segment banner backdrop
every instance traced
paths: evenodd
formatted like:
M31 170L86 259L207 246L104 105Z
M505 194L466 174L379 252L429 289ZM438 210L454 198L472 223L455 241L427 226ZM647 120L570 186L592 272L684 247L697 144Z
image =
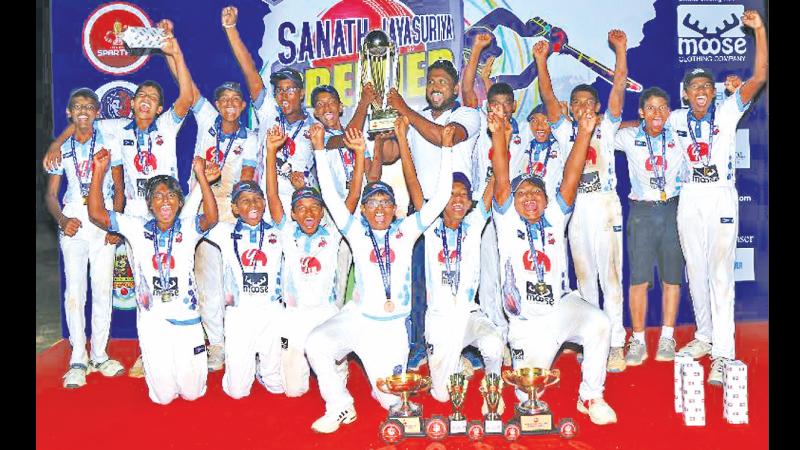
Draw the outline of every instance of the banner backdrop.
M703 66L717 74L717 101L724 99L723 79L732 72L745 80L751 73L755 49L752 35L744 32L738 19L745 9L757 9L767 19L762 0L654 0L618 0L613 7L593 0L540 1L522 0L260 0L236 0L197 2L191 0L118 2L52 0L53 109L56 135L67 125L65 110L70 90L84 85L96 90L101 100L101 118L133 117L130 104L137 84L149 78L161 82L167 106L178 96L177 86L160 55L131 56L119 38L124 26L153 26L164 17L172 20L192 76L202 94L209 97L223 81L245 82L221 28L221 9L231 3L239 9L238 30L265 78L278 67L290 66L302 71L306 80L306 107L310 107L310 91L319 84L334 84L346 107L343 123L349 120L357 91L357 54L364 36L372 29L382 28L399 47L400 91L411 106L423 106L426 66L439 58L450 59L461 68L477 28L493 32L496 42L483 54L496 56L491 77L512 84L519 106L516 116L521 122L540 101L532 49L537 40L548 39L556 53L548 61L556 96L564 101L577 83L593 84L605 105L610 89L608 68L613 69L614 55L607 43L607 32L614 27L627 32L629 79L622 119L638 119L638 91L659 85L671 95L671 108L681 108L681 80L686 69ZM739 124L736 165L741 210L736 265L736 320L766 319L768 315L768 85ZM136 337L135 320L127 271L119 266L111 337ZM186 191L196 133L195 119L185 120L177 142L179 179ZM616 154L617 189L626 217L630 187L625 156ZM659 325L661 319L660 288L651 289L647 325ZM678 323L693 323L694 317L686 284L682 289ZM383 170L391 184L403 185L398 165ZM626 304L625 323L629 327L627 304L627 257L623 265ZM62 313L62 328L65 338L68 330ZM475 86L482 93L480 80Z

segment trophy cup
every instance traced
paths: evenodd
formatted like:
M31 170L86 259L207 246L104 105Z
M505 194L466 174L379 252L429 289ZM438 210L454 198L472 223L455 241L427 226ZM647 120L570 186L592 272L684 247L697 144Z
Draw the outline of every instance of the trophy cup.
M503 383L499 374L493 373L487 373L481 383L480 391L484 398L488 412L484 416L484 430L485 434L503 434L503 425L500 414L497 412L502 396L502 391Z
M448 390L450 397L450 401L453 408L453 413L449 417L449 434L453 435L458 434L466 434L467 430L467 420L462 412L468 383L468 379L462 372L451 374L449 378Z
M558 369L527 368L519 368L519 369L503 371L502 378L508 383L529 394L529 399L515 406L516 414L518 418L522 433L540 433L553 431L553 421L552 414L547 404L538 398L543 394L547 387L554 385L560 381L560 373Z
M357 72L360 81L355 85L360 89L366 84L371 83L377 95L376 99L370 106L371 112L369 120L368 133L371 140L376 134L394 129L394 123L398 115L397 111L387 106L387 100L386 95L391 87L398 88L399 78L398 54L396 46L384 31L378 29L372 31L367 34L361 49ZM357 98L361 95L359 91Z
M127 51L132 55L139 56L159 52L166 39L163 29L151 27L127 27L120 35Z
M403 424L403 435L408 436L422 436L425 434L422 429L421 417L422 415L422 406L408 401L409 395L426 391L431 387L431 378L417 373L411 373L407 372L385 378L378 378L376 381L377 388L382 392L399 396L401 400L399 404L392 406L389 411L388 420L382 425L381 429L382 435L384 428L393 423L395 419Z

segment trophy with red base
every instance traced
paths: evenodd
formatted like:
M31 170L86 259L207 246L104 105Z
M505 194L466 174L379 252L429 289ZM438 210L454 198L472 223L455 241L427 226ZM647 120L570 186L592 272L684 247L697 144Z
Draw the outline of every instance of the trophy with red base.
M544 401L540 400L540 396L545 392L546 388L557 384L560 380L560 371L556 369L530 368L519 368L514 370L505 370L502 374L505 381L528 394L529 399L515 406L515 416L513 421L518 423L521 434L528 435L561 433L564 438L571 438L576 434L577 428L571 419L564 419L554 428L553 418L550 408Z
M377 388L382 392L399 396L402 401L390 408L388 418L381 426L381 438L388 443L396 442L405 437L424 436L425 432L422 427L422 406L409 401L409 396L416 393L427 391L431 385L431 377L408 372L384 378L377 378L376 383Z

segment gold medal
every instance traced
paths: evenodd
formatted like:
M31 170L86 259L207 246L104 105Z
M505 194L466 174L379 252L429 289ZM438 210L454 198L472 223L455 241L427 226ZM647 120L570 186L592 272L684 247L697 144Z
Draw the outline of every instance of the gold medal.
M384 310L388 313L390 313L394 311L395 307L391 299L387 299L385 303L384 304Z
M661 200L662 202L666 201L667 198L666 193L665 191L661 191Z
M710 176L711 174L711 168L709 167L704 167L703 172L705 176Z
M536 284L536 288L537 292L541 295L545 295L545 294L547 291L547 287L545 283L544 282L540 282Z
M83 205L87 205L87 198L85 195L83 198Z
M169 293L163 293L161 296L162 302L170 302L172 299L172 295Z

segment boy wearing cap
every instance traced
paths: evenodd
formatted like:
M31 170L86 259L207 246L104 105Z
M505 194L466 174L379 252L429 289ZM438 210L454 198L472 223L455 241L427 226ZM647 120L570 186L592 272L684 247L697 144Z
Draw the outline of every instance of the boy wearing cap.
M449 376L462 370L459 366L461 352L467 345L474 345L480 350L487 373L500 374L505 342L501 333L474 300L482 261L480 257L481 235L490 215L493 184L486 187L481 200L472 211L472 188L468 177L460 172L454 172L450 198L442 213L425 232L427 304L425 338L427 342L428 363L432 380L431 394L439 402L449 401L448 384ZM408 123L407 117L399 117L395 123L395 133L398 139L405 182L415 209L421 209L424 201L408 145L405 139ZM452 146L451 135L447 132L443 137L443 147Z
M223 263L225 340L225 372L222 382L224 392L235 399L249 396L254 377L271 393L279 394L285 392L280 372L281 353L279 332L284 316L284 307L281 294L281 280L282 243L279 237L278 225L272 220L263 220L266 204L263 192L256 182L250 180L237 182L231 191L231 211L237 219L234 223L222 222L206 237L220 247Z
M243 72L253 104L258 125L258 143L265 143L268 130L277 124L283 131L288 136L276 157L279 193L285 210L291 210L291 197L294 190L303 186L316 186L316 181L312 171L314 163L307 130L314 122L313 117L305 112L303 103L305 96L304 83L302 74L296 70L288 67L281 68L270 75L269 81L273 91L271 96L267 91L250 53L242 41L237 29L238 9L232 6L224 7L221 14L222 25L237 61ZM253 180L257 175L260 186L265 186L265 171L259 168L254 171ZM264 156L264 144L260 144L259 161Z
M282 293L286 308L280 335L282 350L281 354L282 366L281 374L287 397L301 396L308 391L309 366L305 356L305 344L310 331L338 312L337 297L337 259L342 238L341 234L329 218L324 217L324 204L318 189L311 187L304 187L295 191L292 197L291 216L287 216L277 193L277 172L274 165L276 154L287 137L278 126L268 131L267 152L267 166L268 197L270 212L280 231L284 254L284 270L282 278ZM362 132L350 127L345 135L344 144L355 153L353 183L345 200L346 208L352 213L355 209L363 180L365 143ZM312 142L318 147L322 147L325 131L321 124L315 124L310 129ZM345 358L337 367L337 371L347 372L347 362Z
M574 211L568 225L568 235L578 287L582 298L599 307L600 295L598 288L598 280L603 293L603 308L612 323L611 346L606 367L609 372L622 372L625 368L625 329L623 325L622 260L622 208L616 189L616 181L614 153L614 137L620 125L627 73L626 51L628 39L622 30L611 30L608 34L608 39L615 52L616 60L612 86L608 100L608 107L599 125L595 129L585 162L585 166L578 188ZM601 107L596 89L586 84L577 85L570 94L570 109L575 121L571 123L561 113L560 105L554 94L547 69L545 48L542 44L540 49L533 51L537 61L540 90L550 123L556 121L552 126L553 133L561 148L568 153L576 140L576 127L582 116L588 113L597 114Z
M326 413L312 424L312 429L321 433L331 433L338 429L340 423L352 423L356 418L352 395L347 392L346 381L337 371L335 362L344 358L352 351L361 359L372 387L372 395L386 410L397 401L397 397L378 391L375 379L405 372L408 353L408 336L405 322L411 308L411 279L412 249L415 241L435 219L446 205L452 183L452 148L444 147L437 185L433 191L433 197L419 211L401 219L395 219L395 202L392 187L380 181L366 184L362 196L361 217L351 214L335 193L327 152L320 150L315 151L323 198L333 219L352 246L356 275L353 300L345 305L339 313L312 331L306 343L306 350L309 361L317 376L321 394L326 403ZM455 125L446 127L448 135L455 132Z
M72 349L68 371L64 376L63 387L68 388L79 388L86 384L86 374L98 371L105 376L121 375L125 370L118 361L109 358L106 349L111 324L112 302L112 280L115 245L118 239L89 222L86 201L93 170L92 160L96 151L116 145L115 138L98 129L95 122L99 107L98 96L90 88L79 88L70 94L67 111L70 122L75 125L75 133L61 146L62 162L57 169L49 171L48 191L45 200L47 207L59 226L59 243L63 255L65 275L64 307L70 343ZM87 263L90 267L89 272L92 291L91 321L92 325L91 346L91 360L86 355L85 315ZM106 208L112 209L112 175L107 170L102 179L102 193ZM122 212L122 177L113 177L114 210ZM67 188L63 198L63 211L57 198L63 176L67 179Z
M581 364L582 375L577 406L578 411L588 415L593 423L600 425L617 422L616 414L602 397L606 375L605 365L609 349L610 322L607 316L597 307L581 298L576 291L564 294L561 283L562 272L567 263L564 251L564 231L570 210L574 202L590 139L597 122L593 110L581 115L575 143L565 165L563 180L554 198L548 199L544 181L536 175L522 174L509 182L508 160L504 157L511 126L502 116L490 113L488 121L494 147L503 151L493 153L494 181L494 199L493 214L499 240L502 281L503 305L509 317L509 338L513 368L526 367L550 368L560 347L565 341L580 342L584 348L584 357ZM527 399L527 394L516 389L518 399Z
M754 30L756 50L752 77L716 107L714 101L716 93L713 74L703 69L695 69L688 72L684 78L683 93L691 107L672 111L669 121L689 169L681 190L677 214L679 236L686 261L686 267L697 327L694 339L678 351L699 358L710 353L713 360L708 378L709 384L722 385L722 372L725 362L735 358L734 324L734 265L738 226L738 195L735 185L735 146L737 124L755 96L766 82L767 72L767 38L763 22L757 10L746 10L741 19L743 25Z
M203 214L178 217L184 205L183 194L176 179L167 175L158 175L148 180L145 197L153 217L142 217L108 211L104 206L101 191L102 177L110 162L109 152L102 150L94 156L94 171L88 199L88 216L97 227L124 235L130 246L130 254L136 262L137 328L150 399L155 403L167 404L179 396L187 400L193 400L205 394L208 373L203 332L197 308L193 282L195 244L217 223L217 205L204 174L204 159L194 158L193 167L202 194Z

